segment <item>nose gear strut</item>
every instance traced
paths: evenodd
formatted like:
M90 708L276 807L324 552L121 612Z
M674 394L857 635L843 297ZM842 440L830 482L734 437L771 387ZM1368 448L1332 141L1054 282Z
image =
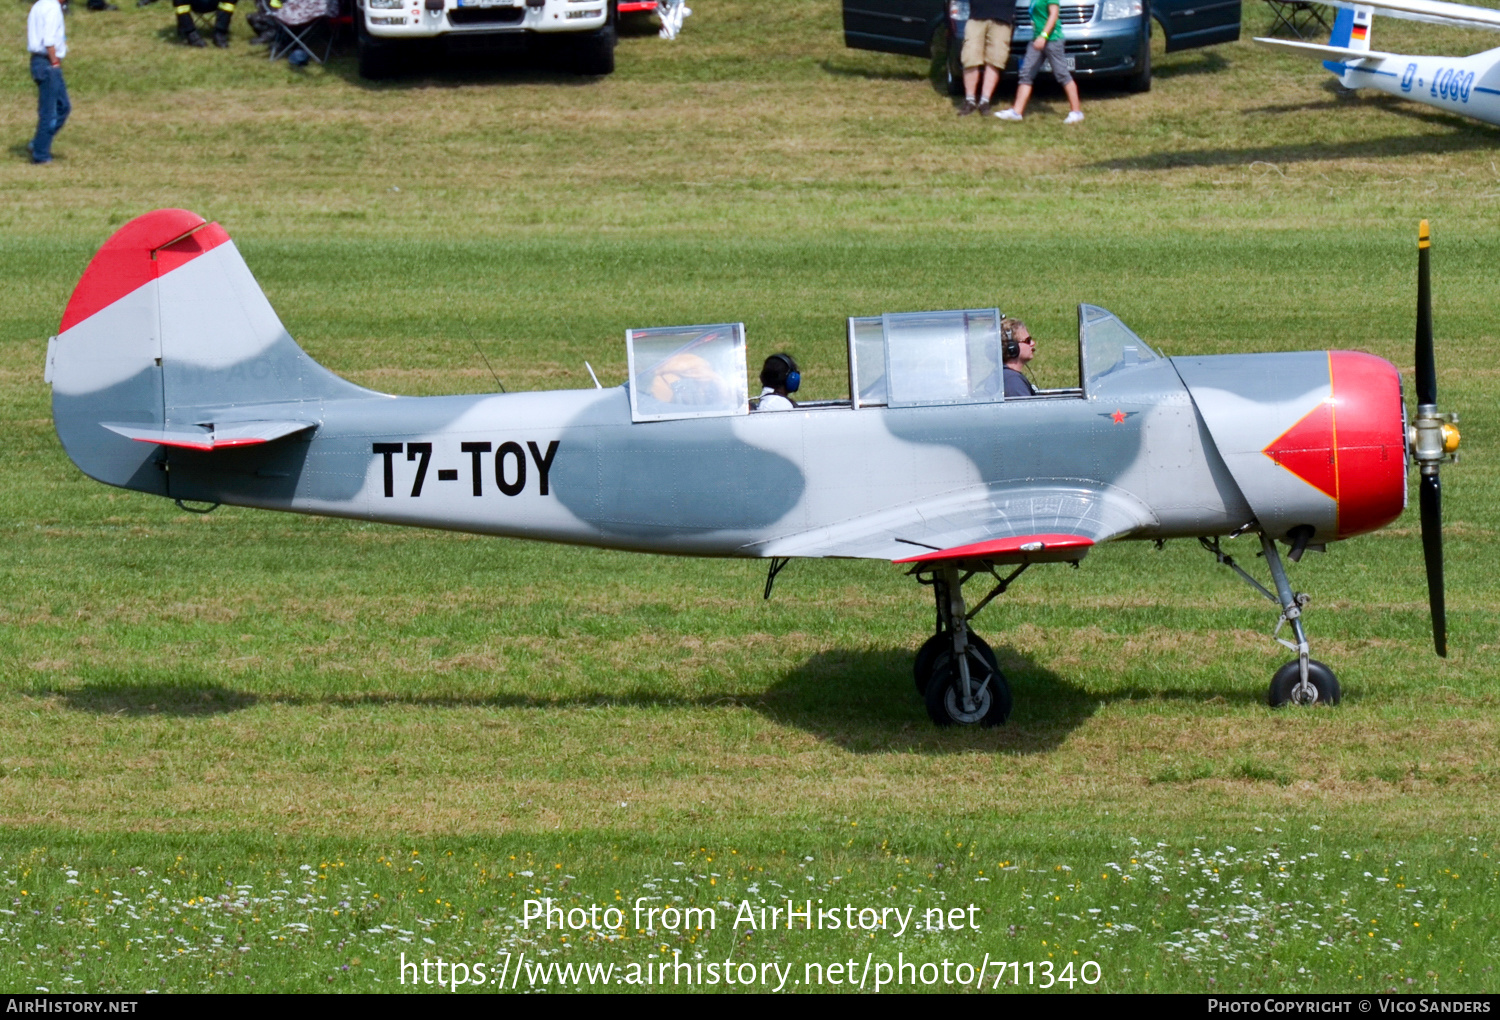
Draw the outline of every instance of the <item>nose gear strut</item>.
M1307 593L1293 593L1283 562L1273 540L1261 532L1262 553L1270 570L1276 591L1269 590L1222 550L1219 538L1199 538L1201 545L1248 584L1280 608L1280 615L1272 636L1277 642L1297 654L1298 658L1279 669L1273 678L1268 697L1269 704L1274 707L1289 703L1298 705L1337 704L1342 694L1336 677L1326 665L1310 658L1309 645L1302 621L1302 610L1311 601ZM1280 637L1281 630L1287 623L1291 625L1295 642Z

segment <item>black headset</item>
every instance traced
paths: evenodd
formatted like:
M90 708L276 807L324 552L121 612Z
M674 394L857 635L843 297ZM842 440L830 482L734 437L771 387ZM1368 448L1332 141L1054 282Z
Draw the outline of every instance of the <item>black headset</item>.
M1020 354L1020 343L1015 339L1013 326L1006 324L1002 319L1001 328L1002 350L1003 360L1010 361L1018 359Z
M800 372L794 360L788 353L778 353L768 357L767 362L778 360L784 363L787 369L784 385L788 393L796 392L800 386ZM773 385L764 376L764 368L762 381L763 385Z

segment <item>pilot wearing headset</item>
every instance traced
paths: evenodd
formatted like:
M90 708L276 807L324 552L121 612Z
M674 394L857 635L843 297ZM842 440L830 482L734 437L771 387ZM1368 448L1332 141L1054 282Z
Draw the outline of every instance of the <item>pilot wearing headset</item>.
M760 373L763 388L756 411L781 411L794 409L796 405L789 395L800 387L800 372L794 359L787 353L776 353L766 359Z
M1006 316L1001 323L1001 333L1005 398L1031 396L1036 394L1036 389L1023 371L1035 355L1035 341L1031 336L1024 322Z

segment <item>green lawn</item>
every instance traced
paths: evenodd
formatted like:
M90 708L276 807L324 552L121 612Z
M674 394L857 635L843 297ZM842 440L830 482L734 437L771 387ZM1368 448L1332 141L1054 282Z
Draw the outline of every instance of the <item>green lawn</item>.
M1065 130L1061 95L1044 88L1025 124L958 120L921 60L844 50L834 2L699 0L680 40L628 33L608 80L473 65L378 86L359 81L349 55L300 74L248 47L242 23L229 53L172 45L164 6L70 15L67 75L76 110L47 169L24 162L36 94L19 57L4 66L0 336L0 529L0 881L0 986L9 991L402 989L401 954L517 976L517 988L587 986L588 978L525 967L614 963L616 986L664 962L754 964L757 987L838 990L830 965L853 959L868 988L903 961L990 987L1033 989L1073 964L1060 990L1496 990L1500 872L1497 445L1500 130L1399 101L1338 94L1318 67L1253 47L1269 12L1247 3L1244 42L1156 58L1156 88L1144 97L1085 87L1086 123ZM1269 607L1190 542L1099 548L1077 570L1038 569L978 619L1015 688L1016 714L1000 730L934 731L912 687L909 658L932 621L927 592L882 563L794 562L765 603L762 565L584 550L224 508L205 518L85 479L52 433L41 360L74 282L114 226L161 205L194 209L226 226L295 337L332 370L382 390L422 394L493 389L539 389L621 381L627 327L744 320L753 351L793 350L812 398L844 395L844 316L998 304L1032 324L1043 383L1076 378L1075 304L1102 303L1168 354L1353 347L1388 356L1410 376L1417 219L1432 220L1441 402L1463 414L1464 460L1444 472L1451 656L1433 657L1415 515L1294 567L1316 653L1339 672L1347 699L1334 711L1270 711L1261 698L1281 661ZM732 928L739 909L811 900L819 907L913 910L907 930ZM525 900L626 908L621 930L524 928ZM1378 19L1378 47L1468 53L1493 37ZM712 931L634 924L643 905L715 908ZM969 907L963 930L918 927L930 910ZM0 14L13 40L26 16L18 3Z

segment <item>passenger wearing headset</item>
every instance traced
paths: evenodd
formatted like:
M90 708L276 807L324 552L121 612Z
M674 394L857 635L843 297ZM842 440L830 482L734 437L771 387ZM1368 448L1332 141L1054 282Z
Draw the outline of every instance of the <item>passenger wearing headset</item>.
M1035 355L1035 343L1024 322L1005 316L1001 324L1004 388L1004 398L1032 396L1036 394L1036 389L1023 371Z
M755 411L781 411L794 409L796 405L789 395L800 387L800 372L794 359L787 353L777 353L767 358L760 373L763 389Z

